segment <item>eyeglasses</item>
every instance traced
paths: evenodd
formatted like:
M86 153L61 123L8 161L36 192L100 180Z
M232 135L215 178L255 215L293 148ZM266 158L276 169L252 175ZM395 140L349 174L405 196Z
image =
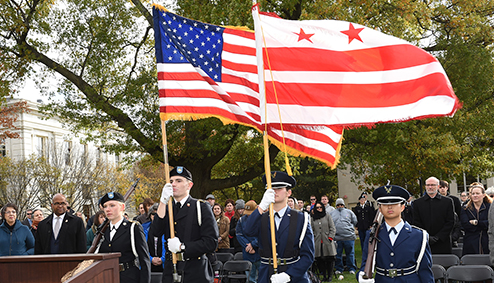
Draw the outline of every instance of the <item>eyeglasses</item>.
M439 185L437 184L427 184L424 186L429 187L434 187Z
M25 213L28 215L32 215L32 213Z
M61 206L68 204L64 202L56 202L54 203L53 204L53 205L58 206L60 205Z
M316 209L322 209L322 207L321 206L317 206Z
M311 201L315 201L317 199L310 199Z
M5 211L5 214L16 214L16 211L14 210L10 210L12 211Z

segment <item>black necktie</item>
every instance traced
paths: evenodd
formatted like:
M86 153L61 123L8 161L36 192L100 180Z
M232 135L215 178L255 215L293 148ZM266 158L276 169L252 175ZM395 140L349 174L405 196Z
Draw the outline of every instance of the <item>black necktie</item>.
M176 202L174 208L174 213L175 215L178 214L179 211L181 207L181 203L180 202Z
M276 212L275 211L275 216L281 219L281 216Z
M397 234L397 230L393 227L392 226L388 232L390 235L391 233L392 232L396 235Z

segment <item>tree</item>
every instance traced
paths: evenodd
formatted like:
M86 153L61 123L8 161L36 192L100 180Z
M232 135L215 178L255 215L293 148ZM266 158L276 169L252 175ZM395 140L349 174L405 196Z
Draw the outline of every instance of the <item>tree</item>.
M23 112L28 111L27 106L25 101L21 101L13 103L8 104L5 97L0 96L0 145L8 138L12 139L19 138L19 134L15 131L17 128L14 123L19 119L19 114Z

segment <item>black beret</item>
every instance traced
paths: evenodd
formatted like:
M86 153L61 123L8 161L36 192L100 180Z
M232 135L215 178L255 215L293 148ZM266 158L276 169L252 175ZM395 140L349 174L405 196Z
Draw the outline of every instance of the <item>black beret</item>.
M380 204L390 204L403 203L407 201L411 194L405 189L399 186L395 185L385 185L387 186L382 186L374 190L372 195L375 200Z
M283 188L285 187L291 189L295 187L296 185L296 181L294 177L288 175L287 173L279 171L272 171L271 174L271 182L272 188ZM266 178L265 174L262 178L263 183L267 186Z
M124 203L125 203L125 201L124 196L117 192L110 192L106 194L100 199L100 205L102 205L102 206L108 201L113 200L118 201Z
M170 177L176 176L180 176L185 178L191 181L192 181L192 175L185 167L181 166L176 166L175 168L170 171Z

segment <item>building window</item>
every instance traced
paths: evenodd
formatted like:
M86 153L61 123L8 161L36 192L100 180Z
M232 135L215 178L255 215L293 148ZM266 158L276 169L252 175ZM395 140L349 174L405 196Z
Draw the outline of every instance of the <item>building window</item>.
M46 157L47 151L46 153L47 147L47 137L37 136L35 138L35 149L38 156L39 157Z
M118 165L119 165L120 161L120 157L119 154L115 154L115 164Z
M66 165L70 166L71 162L71 158L72 142L70 141L64 141L64 144L63 149L64 153L65 165Z
M6 145L2 143L1 145L0 143L0 158L3 157L5 157L7 154L6 149Z

